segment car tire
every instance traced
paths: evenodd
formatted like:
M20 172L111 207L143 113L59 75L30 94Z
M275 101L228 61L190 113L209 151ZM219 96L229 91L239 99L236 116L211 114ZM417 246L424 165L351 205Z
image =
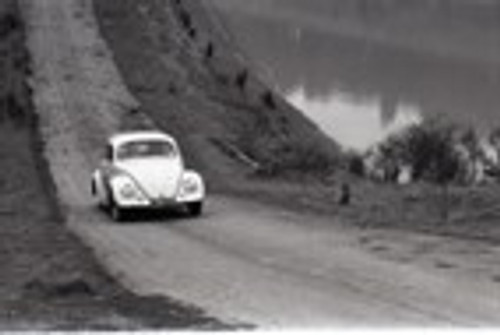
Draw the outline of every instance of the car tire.
M114 222L124 222L126 219L126 210L120 207L116 202L111 192L108 196L109 197L108 208L109 214L111 218Z
M122 208L116 204L113 203L110 207L109 210L110 215L113 221L118 222L125 222L127 217L127 215L126 210Z
M200 202L193 202L187 203L187 209L190 216L197 217L201 215L203 210L203 202L199 201Z

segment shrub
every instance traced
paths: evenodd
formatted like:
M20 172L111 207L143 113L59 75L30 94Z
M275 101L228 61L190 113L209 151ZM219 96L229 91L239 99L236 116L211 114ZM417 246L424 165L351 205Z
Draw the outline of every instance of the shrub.
M0 17L0 38L4 38L12 32L21 28L22 23L19 18L15 15L11 13L7 13Z
M212 59L214 55L215 49L214 45L212 42L208 42L205 48L204 57L207 60Z
M243 69L237 73L234 81L236 86L240 91L244 91L247 83L249 74L247 69Z
M324 175L330 173L334 168L336 164L333 154L315 146L311 142L299 140L278 140L277 138L271 139L268 137L262 136L253 143L258 149L254 151L257 155L258 160L262 163L262 167L261 174L272 176L285 173L311 173L317 175Z
M404 164L412 168L414 180L425 180L442 184L450 182L457 178L460 168L460 159L456 149L455 140L457 130L456 127L434 120L415 125L410 127L401 133L391 137L380 146L380 150L383 158L393 161L397 164Z
M264 105L265 106L270 109L276 109L277 106L276 105L275 99L273 93L270 91L268 90L263 93L261 98Z
M196 39L197 35L197 30L193 27L192 27L188 29L188 36L192 39Z
M347 170L352 174L359 177L364 177L365 175L365 166L363 160L363 159L360 155L354 154L350 154L352 155L346 156L347 162Z

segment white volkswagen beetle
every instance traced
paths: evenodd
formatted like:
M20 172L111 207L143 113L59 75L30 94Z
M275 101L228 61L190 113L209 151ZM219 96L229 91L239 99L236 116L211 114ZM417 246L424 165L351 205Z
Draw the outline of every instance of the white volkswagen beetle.
M196 172L185 169L183 160L176 141L170 135L157 131L137 131L120 133L110 138L107 144L104 157L99 168L93 173L91 185L92 193L100 207L108 210L113 220L118 221L123 220L127 211L134 209L161 209L175 206L184 208L193 216L201 215L205 193L205 187L202 177Z

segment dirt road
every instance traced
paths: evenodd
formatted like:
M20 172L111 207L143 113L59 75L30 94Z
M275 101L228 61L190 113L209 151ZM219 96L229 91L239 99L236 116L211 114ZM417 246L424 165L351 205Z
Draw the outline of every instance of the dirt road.
M117 129L121 118L128 108L137 104L122 83L106 45L99 35L89 0L21 0L30 28L29 45L34 57L36 77L34 81L36 107L42 119L42 131L46 141L46 153L70 227L93 249L108 269L130 289L140 294L163 294L200 306L216 317L255 324L266 328L293 327L404 325L422 326L433 325L473 326L478 325L498 325L500 321L500 296L498 284L472 270L450 271L428 266L422 262L370 253L365 243L371 239L382 240L380 235L333 226L328 218L296 214L252 202L213 195L209 199L207 213L200 220L167 219L155 222L137 222L125 225L113 224L93 207L89 193L89 177L92 166L97 162L102 141ZM383 235L401 257L406 251L394 247L449 244L445 239L408 235L399 244L389 232ZM499 250L492 247L487 250L492 259L498 259Z

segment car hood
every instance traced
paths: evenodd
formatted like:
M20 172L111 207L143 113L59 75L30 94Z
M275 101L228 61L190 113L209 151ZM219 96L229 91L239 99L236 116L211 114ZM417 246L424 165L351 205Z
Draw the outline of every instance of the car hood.
M119 170L123 171L133 178L134 180L145 193L147 197L155 199L160 198L174 198L177 192L184 168L182 162L179 158L149 158L151 159L130 160L120 163L116 166Z

